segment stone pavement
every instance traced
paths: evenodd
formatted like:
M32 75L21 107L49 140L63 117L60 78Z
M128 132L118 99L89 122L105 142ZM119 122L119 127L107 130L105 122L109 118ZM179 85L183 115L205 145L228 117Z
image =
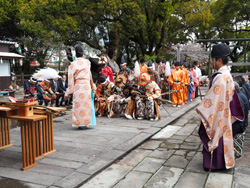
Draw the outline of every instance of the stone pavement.
M137 121L139 120L128 120L124 118L110 118L105 117L97 118L97 126L83 130L76 129L71 127L71 112L69 111L63 116L54 118L54 140L56 152L38 160L37 161L38 165L26 171L21 171L22 161L20 130L18 127L11 130L11 139L13 146L0 151L0 188L15 187L21 188L24 187L34 187L38 188L51 187L78 187L86 182L95 175L108 167L106 171L113 168L115 173L103 175L106 180L110 179L114 180L114 184L128 173L130 178L137 177L141 180L147 179L165 163L167 156L171 154L166 151L160 151L151 152L162 142L162 148L166 148L170 146L174 148L178 146L175 142L186 136L182 136L190 133L189 127L184 127L180 131L180 136L173 135L172 141L170 138L170 143L165 142L158 140L143 144L147 140L162 129L168 125L172 125L175 120L195 107L200 102L200 98L186 104L180 108L173 108L166 104L163 106L167 109L171 116L161 107L161 120L156 122L151 122L147 120ZM132 170L136 163L148 156L158 155L162 155L164 159L147 157L141 165L134 167L138 170ZM125 158L129 164L112 164L128 154ZM187 120L184 117L177 121L180 127L184 125ZM184 149L198 147L188 143L182 146ZM182 174L178 167L172 170ZM175 127L169 132L175 134ZM187 161L183 159L183 164L178 164L183 166ZM140 148L130 153L134 149L141 145ZM192 157L192 152L186 156ZM167 173L167 168L162 169ZM190 128L194 128L194 125L190 125ZM147 164L153 164L148 167ZM177 161L174 157L172 160Z
M236 160L236 166L234 169L213 173L204 172L202 165L202 146L197 133L198 131L199 118L194 109L193 109L177 120L172 122L149 140L138 147L119 161L109 167L81 186L81 188L154 188L181 188L185 187L190 188L246 188L250 187L250 150L249 146L250 142L250 130L248 129L246 133L245 145L243 155L242 157Z

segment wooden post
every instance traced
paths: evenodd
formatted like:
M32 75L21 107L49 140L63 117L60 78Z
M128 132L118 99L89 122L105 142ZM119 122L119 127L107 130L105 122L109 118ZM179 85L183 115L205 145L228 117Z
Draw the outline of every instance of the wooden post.
M246 41L244 41L244 62L246 62L246 49L247 45L246 47Z
M24 73L21 73L21 83L23 86L24 82Z

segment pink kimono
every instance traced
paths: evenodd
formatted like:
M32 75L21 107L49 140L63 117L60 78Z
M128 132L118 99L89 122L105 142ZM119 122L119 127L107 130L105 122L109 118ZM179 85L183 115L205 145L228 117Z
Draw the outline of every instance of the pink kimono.
M195 97L195 91L197 88L198 85L199 87L199 83L197 79L196 72L193 70L191 70L190 73L192 74L194 82L194 89L192 93L191 94L191 99L194 99Z
M217 74L211 82L210 84L210 88L206 94L200 105L196 109L200 115L202 123L201 126L204 126L208 139L206 148L206 152L210 152L212 156L212 152L219 146L219 141L222 137L223 141L222 150L224 154L225 167L228 169L233 167L235 163L234 154L234 149L232 133L232 116L230 108L230 103L234 94L234 85L233 80L229 71L226 66L219 70ZM216 163L216 161L211 161L211 164ZM210 161L205 161L205 163L210 163Z
M82 127L90 125L91 121L91 91L90 80L91 76L90 67L90 61L86 59L81 58L77 58L69 67L68 74L68 86L69 86L66 91L65 96L67 96L73 94L73 98L72 119L72 126L75 127Z

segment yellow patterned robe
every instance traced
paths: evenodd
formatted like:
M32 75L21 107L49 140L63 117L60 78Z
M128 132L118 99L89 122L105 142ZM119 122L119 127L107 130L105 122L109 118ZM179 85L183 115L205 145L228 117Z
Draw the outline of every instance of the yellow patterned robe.
M212 87L209 89L201 103L196 109L200 116L203 124L206 130L206 132L209 138L208 147L208 152L211 152L218 147L220 137L223 137L224 153L225 165L227 169L233 167L235 163L234 154L234 149L232 133L232 124L230 106L230 102L232 101L232 97L234 93L234 85L233 80L229 71L227 67L225 66L218 70L222 74L217 74L213 81Z
M67 96L73 94L73 98L72 119L72 126L75 127L81 127L90 125L91 121L91 91L90 80L91 76L90 65L90 61L86 59L81 58L77 58L69 67L68 74L68 86L69 86L66 91L65 96Z

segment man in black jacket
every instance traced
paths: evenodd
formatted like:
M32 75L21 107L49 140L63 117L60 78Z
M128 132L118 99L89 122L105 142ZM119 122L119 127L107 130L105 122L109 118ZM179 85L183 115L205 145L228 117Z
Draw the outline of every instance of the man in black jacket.
M66 80L66 76L67 75L63 74L61 79L59 80L58 81L58 91L62 96L62 98L60 102L60 106L64 106L66 105L69 106L67 105L72 105L72 97L71 97L67 100L65 101L65 105L64 105L63 105L64 97L66 90L68 86L68 84Z
M64 94L59 92L59 89L58 78L59 77L55 78L50 82L50 86L52 90L56 95L56 100L55 98L56 102L56 107L59 107L59 103L60 97L61 99L64 95Z

